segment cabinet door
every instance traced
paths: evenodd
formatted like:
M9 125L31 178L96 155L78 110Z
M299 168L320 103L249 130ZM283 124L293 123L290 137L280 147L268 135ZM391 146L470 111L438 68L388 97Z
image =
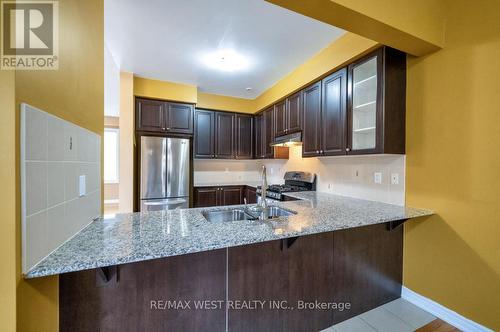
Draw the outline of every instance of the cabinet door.
M321 119L322 126L321 155L341 155L346 154L346 105L347 93L346 89L347 85L347 70L344 68L325 78L322 82L322 121Z
M167 126L166 131L173 133L193 134L193 106L188 104L174 103L166 103L167 117Z
M288 265L288 276L289 280L288 293L288 301L294 305L298 305L299 301L310 302L314 303L316 301L326 303L336 302L333 286L334 282L334 255L333 251L334 243L334 233L330 232L306 236L297 238L290 247L286 250ZM295 310L287 312L287 318L285 321L284 331L320 331L332 326L334 317L332 310L323 310L315 309L313 310Z
M161 101L144 99L136 98L136 130L140 131L159 132L163 132L166 130L165 109L165 103Z
M274 158L274 148L270 145L274 139L274 107L271 107L263 112L263 152L264 158Z
M221 188L219 205L225 206L226 205L235 205L242 204L243 200L243 187L239 186L234 186L236 187L223 187Z
M215 142L216 148L215 153L215 157L221 159L230 159L234 158L235 154L234 143L234 120L235 118L234 113L216 112L215 115Z
M303 148L302 153L304 157L316 156L320 154L321 144L321 82L318 82L304 89L303 94L304 115L303 132Z
M205 110L196 110L195 114L194 125L194 158L215 158L215 142L214 144L215 136L215 117L214 112Z
M262 129L263 117L262 113L260 114L255 116L254 120L255 126L254 134L255 150L254 154L256 159L260 159L263 158L263 133Z
M275 135L278 136L283 135L287 133L287 120L286 103L287 102L283 101L276 104L275 103L274 110L274 117L275 131Z
M382 142L382 115L383 111L382 94L382 77L381 73L382 63L382 53L378 51L350 65L349 66L349 88L348 95L349 99L348 112L348 152L354 154L373 153L377 153Z
M233 301L250 301L261 300L266 301L263 307L256 310L247 309L239 310L230 308L228 312L228 331L284 331L283 324L286 310L278 308L270 307L270 301L281 301L287 298L288 269L287 262L281 249L281 241L272 241L255 244L228 248L228 300Z
M257 200L256 189L252 187L247 186L245 190L245 197L248 204L253 204L257 203Z
M194 190L194 207L206 207L217 206L218 204L219 187L195 187Z
M386 224L378 224L334 232L334 265L335 279L333 285L336 302L348 302L352 304L350 310L338 311L334 312L334 322L337 323L377 307L400 297L401 291L403 265L403 226L389 231Z
M302 130L302 116L303 118L302 92L300 91L287 98L287 105L286 109L287 117L287 132L294 132Z
M236 114L235 118L236 126L235 139L236 137L235 158L238 159L253 159L253 117L250 115Z

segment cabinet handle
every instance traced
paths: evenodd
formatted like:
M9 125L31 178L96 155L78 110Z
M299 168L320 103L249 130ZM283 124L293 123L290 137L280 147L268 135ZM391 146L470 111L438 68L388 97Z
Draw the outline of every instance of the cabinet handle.
M162 130L166 130L166 128L164 127L162 127Z
M318 150L316 150L316 153L319 154L321 152Z
M169 130L172 128L168 127L165 129Z
M322 154L325 152L322 150L319 152Z
M346 151L349 152L350 150L350 148L346 148Z

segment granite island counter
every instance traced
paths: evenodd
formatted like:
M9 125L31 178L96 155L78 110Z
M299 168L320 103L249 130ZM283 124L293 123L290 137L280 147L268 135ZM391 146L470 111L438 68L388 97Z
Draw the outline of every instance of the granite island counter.
M431 211L313 192L301 192L288 195L301 200L275 203L298 214L262 221L208 222L201 213L208 210L232 209L236 206L178 210L159 212L125 214L95 221L48 256L24 277L31 278L59 274L60 330L83 331L93 330L252 331L318 331L400 297L402 277L403 220L430 215ZM322 303L330 309L302 308L300 303ZM261 309L252 308L251 303L262 303Z
M272 204L298 213L294 215L265 221L238 221L219 223L208 222L201 213L204 211L236 208L235 206L176 210L142 213L117 214L116 216L96 220L52 253L27 273L24 278L32 278L128 263L243 245L351 228L432 215L432 211L376 202L317 192L295 192L286 195L299 200Z

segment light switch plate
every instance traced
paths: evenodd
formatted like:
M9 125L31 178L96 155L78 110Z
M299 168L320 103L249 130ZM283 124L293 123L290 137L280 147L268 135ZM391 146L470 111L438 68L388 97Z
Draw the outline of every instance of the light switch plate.
M399 174L397 173L391 173L391 183L392 185L396 185L399 184Z
M86 194L86 176L84 175L80 175L79 178L79 197L85 196Z
M383 183L382 182L382 173L380 172L375 172L374 175L374 183L379 184Z

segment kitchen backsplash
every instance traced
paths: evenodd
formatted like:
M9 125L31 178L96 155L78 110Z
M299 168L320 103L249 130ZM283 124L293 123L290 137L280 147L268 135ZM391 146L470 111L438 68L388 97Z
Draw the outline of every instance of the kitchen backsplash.
M23 272L27 272L43 258L78 232L100 215L101 209L101 187L100 162L101 136L28 105L22 103L21 110L21 180L22 202L22 240Z
M312 172L317 174L317 191L401 205L405 203L405 156L399 155L341 156L337 157L301 158L301 146L290 147L290 156L288 160L251 160L245 161L195 160L194 173L195 184L203 183L259 181L260 177L260 170L263 164L267 166L268 183L284 183L283 174L287 171L296 170ZM380 183L375 183L375 173L381 173ZM397 184L391 184L391 177L397 177Z

